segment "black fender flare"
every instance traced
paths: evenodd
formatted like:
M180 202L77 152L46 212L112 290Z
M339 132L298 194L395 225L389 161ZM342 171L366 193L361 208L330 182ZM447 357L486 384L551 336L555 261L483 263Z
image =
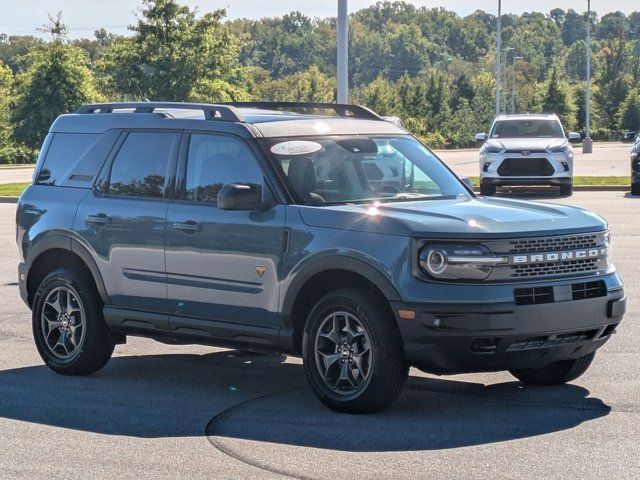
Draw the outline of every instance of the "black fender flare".
M110 298L108 294L100 271L93 257L90 252L84 245L74 238L65 235L53 234L40 239L30 248L25 262L31 266L40 256L48 251L55 249L68 251L78 256L82 260L89 270L96 285L99 294L103 303L107 305L111 303Z
M370 264L356 258L337 255L319 257L296 274L284 295L282 306L282 317L285 328L292 328L292 321L291 317L296 300L300 292L309 279L323 272L333 270L343 270L357 274L365 278L375 285L384 295L387 301L391 302L396 301L401 301L400 295L389 279L385 276L376 268Z

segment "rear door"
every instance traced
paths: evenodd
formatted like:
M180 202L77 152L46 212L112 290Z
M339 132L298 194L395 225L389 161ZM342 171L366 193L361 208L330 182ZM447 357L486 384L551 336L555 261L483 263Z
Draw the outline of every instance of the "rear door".
M167 312L167 298L164 265L165 219L169 202L167 195L168 186L172 180L180 138L179 132L159 131L131 131L124 132L102 172L94 190L90 192L80 204L76 218L75 229L92 248L113 306L151 312Z
M277 205L265 211L231 211L219 209L216 204L217 194L224 184L235 183L260 185L265 190L269 188L254 152L244 140L234 136L217 134L193 133L188 137L188 149L184 149L178 169L181 185L180 198L169 206L167 217L166 264L169 307L176 316L200 319L200 328L212 332L212 321L268 327L275 327L278 320L278 273L283 244L285 216L283 205ZM171 318L172 329L193 329L198 323Z

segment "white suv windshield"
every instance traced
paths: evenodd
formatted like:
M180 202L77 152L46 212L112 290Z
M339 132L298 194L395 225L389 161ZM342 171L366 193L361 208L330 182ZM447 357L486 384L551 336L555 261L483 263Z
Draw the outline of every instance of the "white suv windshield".
M491 138L499 139L510 138L563 138L564 134L560 123L556 120L537 119L539 120L505 120L497 121L494 126L491 133Z
M430 199L454 198L460 195L468 196L469 192L435 155L417 141L409 136L385 137L361 136L351 136L271 139L267 144L268 150L287 176L291 185L302 202L314 205L375 202L391 202Z

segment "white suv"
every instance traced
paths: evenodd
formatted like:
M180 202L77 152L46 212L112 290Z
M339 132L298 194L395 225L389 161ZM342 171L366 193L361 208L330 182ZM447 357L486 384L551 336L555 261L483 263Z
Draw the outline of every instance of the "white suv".
M521 115L500 115L494 121L489 134L481 133L476 135L476 141L484 142L480 152L480 186L482 195L493 195L499 185L548 185L559 186L561 195L566 196L573 194L573 150L570 143L581 141L580 133L571 132L566 136L560 120L556 115L538 114L523 114Z

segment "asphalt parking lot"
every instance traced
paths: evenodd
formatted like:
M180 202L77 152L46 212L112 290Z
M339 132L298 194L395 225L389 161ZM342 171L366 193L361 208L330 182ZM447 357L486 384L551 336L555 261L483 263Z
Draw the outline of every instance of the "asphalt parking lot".
M537 200L560 202L588 208L604 216L613 227L614 259L627 286L628 312L617 334L599 353L589 372L572 384L560 387L525 387L505 373L435 377L413 370L406 389L391 409L371 416L338 415L323 408L308 391L300 360L274 355L262 356L200 346L169 346L142 339L130 339L127 345L119 346L107 368L92 377L77 378L56 376L42 365L30 336L30 313L19 298L16 282L17 250L15 244L15 204L0 204L0 325L0 478L317 478L321 479L364 478L581 478L640 478L640 255L640 200L622 192L579 192L570 198L560 199L538 195Z

